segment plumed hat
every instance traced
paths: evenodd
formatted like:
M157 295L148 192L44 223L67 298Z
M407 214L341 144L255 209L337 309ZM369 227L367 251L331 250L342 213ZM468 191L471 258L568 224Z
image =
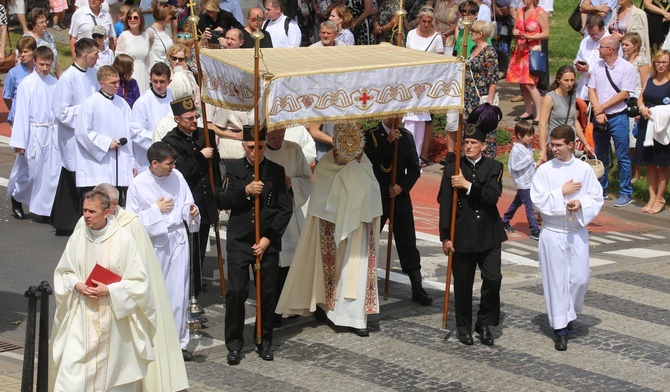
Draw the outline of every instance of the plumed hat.
M474 110L472 111L467 120L467 124L475 124L479 129L485 133L489 133L496 130L499 122L502 120L503 116L501 109L499 107L491 105L488 102L479 106Z

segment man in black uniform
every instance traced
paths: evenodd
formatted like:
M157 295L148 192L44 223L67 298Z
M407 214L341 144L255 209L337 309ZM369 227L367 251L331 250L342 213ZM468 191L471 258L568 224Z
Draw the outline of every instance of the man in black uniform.
M264 158L265 140L265 129L260 130L258 150L258 157L254 151L253 127L244 126L242 147L247 151L244 158L229 161L223 187L218 196L218 204L221 209L231 210L228 225L226 250L228 255L228 276L226 290L225 340L228 351L227 360L229 364L238 364L241 358L241 350L244 344L243 337L245 314L245 302L248 297L249 287L249 267L255 263L256 256L261 257L261 305L262 327L262 343L257 346L260 357L264 360L270 361L274 359L271 347L274 315L278 294L276 290L281 239L293 213L291 195L287 189L284 169L276 163ZM255 195L260 195L260 242L255 242ZM260 179L254 180L254 163L256 159L260 161Z
M494 340L488 325L498 326L500 316L501 256L501 243L507 239L496 204L502 193L502 182L503 166L500 162L481 156L486 146L486 134L474 125L468 123L464 133L463 148L466 156L460 161L460 175L455 175L455 163L448 164L444 170L438 200L440 204L439 230L444 253L454 252L452 265L454 290L455 316L457 328L457 337L463 344L472 345L472 294L476 266L480 268L482 280L480 303L475 328L481 342L486 345L494 345ZM453 188L458 188L458 193L455 238L450 237Z
M422 287L420 255L416 245L416 237L410 191L420 176L420 167L415 145L412 134L404 128L398 128L400 118L389 118L381 122L366 133L365 153L372 163L375 176L379 184L382 198L383 215L380 221L381 228L389 217L391 198L395 198L393 234L402 270L407 274L410 280L412 289L412 300L424 306L431 305L433 301ZM394 187L390 187L394 146L393 141L398 139L398 153L396 183Z
M175 165L187 182L201 215L201 222L200 231L190 244L193 276L191 284L194 295L198 296L202 288L201 271L204 261L210 226L218 221L218 211L216 203L216 195L221 187L221 177L219 163L220 158L216 145L215 133L209 130L209 139L211 147L206 147L204 130L197 127L197 113L191 96L170 102L177 126L161 140L173 147L177 152ZM215 192L212 192L209 176L209 163L210 159L214 172Z

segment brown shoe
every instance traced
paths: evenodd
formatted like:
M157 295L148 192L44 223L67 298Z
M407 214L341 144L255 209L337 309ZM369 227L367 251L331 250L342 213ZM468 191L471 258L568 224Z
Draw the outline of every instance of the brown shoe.
M519 102L523 101L523 96L521 95L517 95L519 96L516 96L510 99L511 102Z

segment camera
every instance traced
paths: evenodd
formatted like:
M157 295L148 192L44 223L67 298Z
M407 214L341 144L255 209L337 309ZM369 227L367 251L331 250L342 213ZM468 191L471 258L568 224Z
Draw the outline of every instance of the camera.
M224 36L223 32L216 30L210 29L211 38L208 41L208 43L214 44L218 44L218 40L219 38Z
M626 100L627 106L627 115L632 118L632 117L636 117L640 115L640 111L638 106L637 103L637 97L631 97Z
M609 131L609 123L606 122L602 124L594 122L594 127L593 129L594 133L599 133L597 134L604 133L605 133Z

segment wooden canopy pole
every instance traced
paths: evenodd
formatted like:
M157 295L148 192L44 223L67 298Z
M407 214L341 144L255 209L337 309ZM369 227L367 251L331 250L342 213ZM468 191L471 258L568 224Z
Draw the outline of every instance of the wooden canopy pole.
M447 266L445 288L442 323L442 329L446 329L448 316L452 267L453 256L453 252L449 252ZM463 113L462 109L459 115L459 120L455 150L455 167L454 175L460 174L461 151L463 124ZM456 228L456 222L458 195L458 188L453 188L450 229L450 239L455 247L454 239ZM470 19L464 19L461 23L464 25L464 31L461 46L461 59L464 64L464 72L466 67L465 63L467 56L467 43L471 27L473 23Z
M195 13L195 7L196 3L192 0L189 0L188 6L191 14L189 17L193 30L193 36L196 59L198 79L201 91L203 91L202 83L203 79L202 70L200 60L200 50L199 46L197 25L199 18ZM214 224L215 236L219 271L222 295L224 306L225 304L225 295L226 289L224 265L221 246L218 219ZM207 122L206 107L202 103L201 108L203 119L203 127L205 139L205 147L212 147ZM211 189L212 194L216 197L216 191L214 178L213 163L211 157L208 160L208 170ZM197 262L200 262L199 257Z
M256 29L251 35L254 40L254 152L255 156L254 165L254 181L260 181L260 168L258 159L259 149L259 132L261 128L259 123L260 81L259 61L260 59L260 41L264 36L260 28L261 19L256 17ZM261 255L256 255L254 267L256 288L256 336L258 345L262 344L262 328L261 275ZM254 201L255 219L254 218L255 228L255 244L260 244L260 195L256 193Z
M395 205L395 197L391 197L390 204L388 231L387 252L385 273L384 296L384 301L388 300L389 284L390 280L391 258L393 242L394 215ZM400 0L399 9L395 12L398 17L397 28L397 46L403 46L403 35L404 29L403 18L407 13L404 8L404 0ZM396 186L397 170L398 144L398 139L395 139L393 143L393 155L391 177L390 187ZM391 130L392 131L398 127L399 123L394 121L394 125Z

